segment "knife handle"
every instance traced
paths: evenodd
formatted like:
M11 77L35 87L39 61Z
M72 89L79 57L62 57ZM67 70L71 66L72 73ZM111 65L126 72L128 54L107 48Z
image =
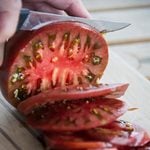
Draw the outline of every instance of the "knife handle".
M28 17L30 10L28 9L22 8L24 9L21 9L20 13L19 20L17 28L18 31L22 26L27 17Z

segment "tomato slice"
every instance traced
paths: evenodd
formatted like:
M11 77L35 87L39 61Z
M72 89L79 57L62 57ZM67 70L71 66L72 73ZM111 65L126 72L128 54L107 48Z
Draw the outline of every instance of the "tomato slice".
M142 146L150 141L150 136L149 138L147 134L140 126L124 121L116 121L112 123L103 127L100 127L92 129L85 131L87 135L88 135L95 139L95 140L99 140L107 142L109 142L115 145L128 146L133 147Z
M132 147L126 146L118 147L118 150L150 150L150 142L146 144L145 145L136 147Z
M53 90L48 90L31 97L26 100L22 102L18 105L18 110L22 113L26 115L31 112L34 107L40 105L47 103L54 103L54 101L61 101L65 99L66 100L77 100L83 98L100 97L100 96L102 97L117 98L123 95L125 92L128 86L128 84L125 84L120 83L116 84L102 84L95 86L84 85L76 86L68 86L63 90L60 88L56 88Z
M56 22L45 26L35 31L19 33L8 44L6 48L6 52L3 65L0 70L0 80L2 88L4 95L12 104L16 106L20 102L31 96L35 95L48 89L52 89L55 87L63 87L69 85L78 85L86 83L91 84L97 84L97 83L102 75L108 61L108 51L107 44L102 35L95 29L85 24L76 22Z
M89 139L88 139L82 135L76 134L77 133L69 134L60 134L54 133L56 134L49 134L45 135L45 140L48 148L58 150L77 150L75 149L82 150L112 150L114 149L112 145L108 143L99 141L93 141Z
M87 99L81 99L74 101L67 101L55 102L54 104L50 104L48 103L40 106L38 105L31 113L27 115L27 123L31 125L33 127L37 129L39 129L47 131L74 131L83 130L99 126L105 125L113 121L127 111L127 107L125 103L122 101L115 99L97 98Z

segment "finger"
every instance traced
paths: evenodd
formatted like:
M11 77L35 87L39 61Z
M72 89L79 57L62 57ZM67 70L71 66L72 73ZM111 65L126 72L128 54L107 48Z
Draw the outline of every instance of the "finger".
M82 0L44 0L50 5L56 8L56 9L65 10L69 15L81 17L88 17L89 19L90 15L89 12L87 10L84 6L82 2L80 1Z
M0 43L2 43L9 39L14 33L16 29L19 16L20 8L21 10L21 1L19 0L0 0Z
M68 15L81 17L90 18L91 18L91 16L87 10L84 6L82 2L79 0L76 1L78 2L73 1L71 5L66 9L66 11L68 14Z
M65 14L65 12L61 10L55 8L51 6L45 2L41 2L34 4L36 3L26 2L28 3L24 3L23 6L32 10L46 12L58 14L62 14L60 15Z

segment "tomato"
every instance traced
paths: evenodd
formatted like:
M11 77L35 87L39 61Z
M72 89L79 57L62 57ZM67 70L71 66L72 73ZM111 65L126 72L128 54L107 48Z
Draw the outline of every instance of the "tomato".
M34 107L40 105L47 103L54 103L54 101L61 101L65 99L66 100L76 100L86 98L90 98L98 96L99 97L107 97L111 98L111 97L115 98L119 97L124 94L128 86L128 84L123 84L119 83L121 84L102 84L95 86L84 85L76 86L67 86L67 89L55 88L55 90L48 90L31 97L22 102L18 105L18 110L25 115L31 112Z
M120 116L126 112L127 110L126 104L122 101L115 99L109 99L98 97L90 99L90 98L75 100L77 101L66 101L56 102L53 104L49 104L49 103L39 106L39 105L33 109L31 113L26 116L28 124L35 128L47 131L76 131L83 130L96 127L99 126L105 125L113 121Z
M118 147L118 150L149 150L150 148L150 142L142 146L134 147L130 147L126 146L122 147Z
M25 32L19 33L10 40L6 47L4 62L0 70L0 82L2 91L7 100L12 104L16 106L20 102L26 99L31 96L35 95L48 89L52 89L56 87L63 87L69 85L78 85L86 83L95 85L99 79L102 75L108 61L108 50L106 42L101 34L95 29L88 25L82 23L74 22L58 22L56 23L52 23L39 29L35 31Z
M62 134L49 134L45 135L45 140L47 144L47 147L51 148L49 149L61 150L59 149L64 150L77 150L75 149L84 150L113 150L113 148L111 144L104 142L99 141L95 141L88 139L82 135L74 133L72 134L64 134L60 133Z
M132 148L129 150L149 150L150 148L150 142L140 147Z
M112 144L117 145L128 146L133 147L142 146L150 141L150 137L148 137L147 133L141 127L137 125L135 125L125 121L116 121L112 123L103 127L100 127L85 131L88 135L97 140L105 141L106 142L110 142Z

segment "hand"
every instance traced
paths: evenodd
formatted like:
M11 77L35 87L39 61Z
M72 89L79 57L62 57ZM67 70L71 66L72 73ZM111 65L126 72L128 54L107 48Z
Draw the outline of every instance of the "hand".
M23 2L23 6L30 9L39 11L48 12L59 14L62 14L67 13L68 15L82 17L90 17L90 15L82 3L82 1L80 0L22 0Z
M4 46L5 41L6 41L14 34L16 29L19 16L19 14L21 7L22 3L21 5L21 0L0 0L0 65L1 65L3 60Z
M21 0L0 0L0 45L9 39L14 33L16 29L19 16L19 14L21 7Z
M49 12L61 14L67 13L69 15L83 17L90 17L90 15L82 3L81 0L23 0L23 7L25 7L34 10ZM16 29L19 16L19 14L21 7L21 0L0 0L0 44L1 44L8 40L14 33Z

